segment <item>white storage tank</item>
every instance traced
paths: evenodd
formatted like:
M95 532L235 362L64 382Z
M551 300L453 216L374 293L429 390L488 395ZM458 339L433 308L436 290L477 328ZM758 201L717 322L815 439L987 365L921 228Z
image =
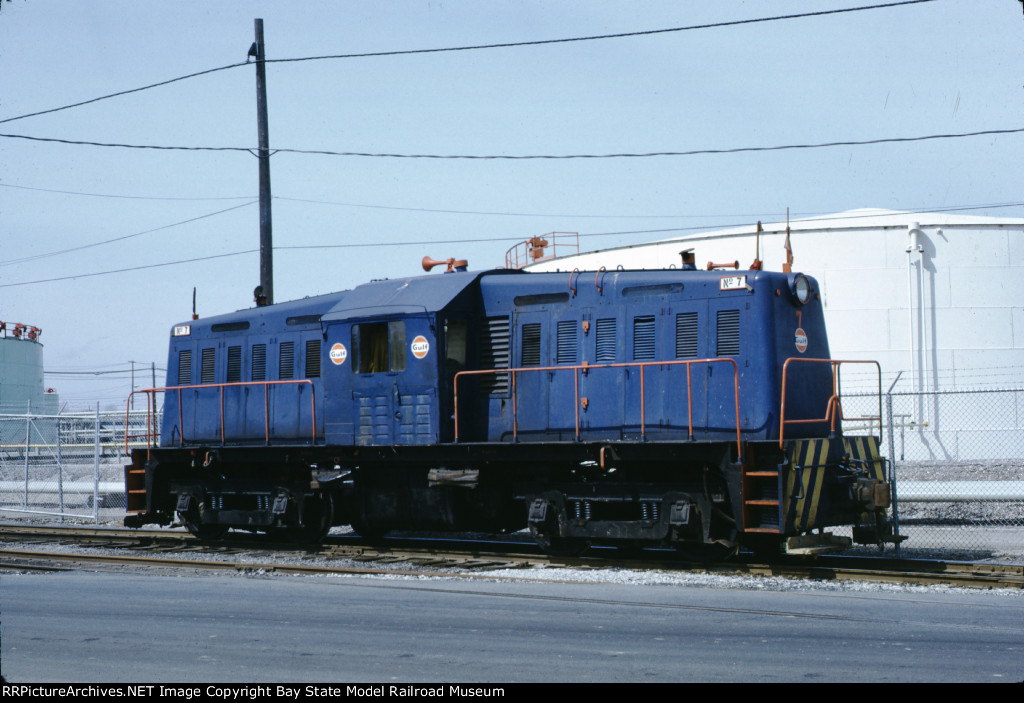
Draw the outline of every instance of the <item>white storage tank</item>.
M833 358L878 359L890 383L902 370L898 388L929 390L1019 384L1024 366L1024 219L1003 219L934 213L913 213L865 209L792 221L789 225L794 270L813 275L820 284ZM697 267L738 261L741 269L748 268L757 254L757 225L691 235L662 241L565 256L529 264L529 270L581 270L680 267L682 250L693 248ZM785 247L787 224L766 223L760 236L760 258L768 270L781 270L787 254Z
M35 414L55 414L58 409L58 395L52 392L47 392L44 386L43 365L43 345L39 342L40 328L18 323L0 323L0 414L24 414L29 411Z
M833 359L877 359L883 370L882 392L924 394L904 397L895 409L897 456L925 459L1024 457L1024 393L1003 390L1021 388L1024 376L1024 219L864 209L792 221L788 224L794 271L810 274L819 281ZM766 269L780 271L786 260L787 222L751 226L689 235L668 240L546 259L532 248L530 270L580 270L681 267L680 252L693 248L697 268L736 262L745 270L758 255ZM844 375L844 391L868 387L866 375ZM990 392L949 397L942 394L965 390Z

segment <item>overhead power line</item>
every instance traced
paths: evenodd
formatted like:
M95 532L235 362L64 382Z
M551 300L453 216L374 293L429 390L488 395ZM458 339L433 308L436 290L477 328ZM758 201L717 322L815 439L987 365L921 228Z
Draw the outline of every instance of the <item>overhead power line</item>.
M570 213L550 213L466 210L397 206L320 200L282 196L274 196L275 200L289 202L392 211L481 216L590 219L691 219L726 216L731 217L763 217L764 213L758 214L707 215L701 214L592 214Z
M359 243L328 245L298 245L273 248L275 252L286 251L341 249L359 249L371 247L398 247L476 244L496 244L502 241L523 241L523 236L491 236L460 239L433 239L429 241L363 241ZM180 265L259 253L258 248L221 254L115 269L108 271L98 271L9 283L0 283L0 289L80 278L85 278ZM688 227L666 227L655 229L636 229L606 232L585 232L580 234L580 238L590 238L602 236L621 236L643 234L666 234L674 232L687 232L712 231L752 225L750 221ZM885 215L877 213L866 213L862 215L831 215L826 217L800 218L800 224L841 220L877 218ZM955 212L967 210L1020 207L1023 203L1003 203L983 206L961 206L945 208L930 208L936 212Z
M357 242L353 243L274 246L275 251L296 250L313 250L411 246L512 242L524 242L523 236L490 237L421 241ZM118 269L12 283L0 284L0 288L13 287L108 275L184 264L258 253L258 248L240 251ZM580 239L601 237L705 232L742 227L754 227L749 221L696 226L586 233L579 234ZM815 222L826 223L837 220L874 219L885 216L885 213L869 212L861 215L847 215L837 214L819 217L801 218L797 221L801 225ZM971 206L956 206L932 208L927 209L936 212L955 212L959 211L1023 206L1022 202Z
M274 196L275 200L291 202L406 212L415 212L477 216L587 219L686 219L747 218L763 220L767 217L785 217L785 212L737 213L631 214L608 214L550 213L498 211L465 210L396 206L321 200L280 196ZM903 208L904 211L917 212L952 212L966 210L977 210L998 209L1012 207L1024 207L1024 202L1012 202L945 207L933 206ZM809 217L820 213L802 213L792 212L793 217Z
M1024 128L1012 128L906 137L893 137L864 140L848 140L803 144L736 147L716 149L709 148L678 151L630 152L595 154L529 154L523 155L495 154L491 155L386 153L278 148L272 151L279 153L351 157L440 160L552 160L675 157L826 148L864 146L895 143L906 143L933 140L1014 134L1024 132ZM235 152L255 153L256 149L245 147L223 147L144 145L73 140L0 133L0 138L8 138L74 145L117 148L190 151Z
M266 63L280 63L381 57L522 47L645 36L780 21L890 8L933 2L937 0L900 0L900 1L846 8L720 22L660 29L554 39L447 47L314 56L264 60ZM117 92L63 106L7 118L0 120L0 124L75 108L112 98L139 92L198 77L247 65L246 61L204 70L132 89Z
M133 377L133 372L130 367L117 370L109 371L52 371L48 370L44 371L46 376L68 376L86 378L105 376L127 379ZM135 376L143 376L145 371L148 371L152 368L141 364L134 371ZM164 371L167 369L156 368L155 371Z
M146 196L104 193L95 193L24 186L6 183L0 183L0 187L39 192L91 197L122 199L165 201L213 201L236 200L257 200L257 195L212 197L181 197L159 196Z
M305 61L395 56L522 47L635 37L698 30L712 29L847 13L889 8L927 3L936 0L905 0L864 6L745 19L669 28L555 39L459 46L452 47L327 55L309 57L274 59L267 59L266 63L300 62Z
M246 254L257 253L258 249L248 250L193 258L169 262L136 266L112 270L92 272L13 283L0 284L0 288L37 284L101 276L183 264L237 256Z
M126 240L143 235L187 224L218 215L254 204L256 200L217 211L143 231L110 239L60 250L38 254L6 261L0 261L0 266L19 264L68 253Z
M4 123L57 112L83 106L112 98L139 92L200 76L230 69L246 65L246 62L240 62L189 74L151 84L132 89L117 92L63 106L21 115L0 120L0 124Z
M287 202L390 211L456 215L506 217L557 218L588 219L690 219L745 218L761 219L785 216L785 212L735 213L707 213L641 214L618 213L608 214L549 212L522 212L507 210L464 210L448 208L433 208L302 198L274 195L273 199ZM5 183L0 183L0 188L5 187L38 192L91 197L167 201L206 201L247 200L252 205L258 200L258 195L211 197L180 197L98 193L34 187ZM921 212L953 212L957 211L998 209L1024 206L1023 202L942 206L902 207L902 211ZM791 216L801 218L821 214L808 212L792 212ZM193 220L186 220L166 226L186 223ZM219 211L202 217L218 214L225 211ZM148 230L137 234L144 234L155 230ZM0 260L0 265L8 263Z

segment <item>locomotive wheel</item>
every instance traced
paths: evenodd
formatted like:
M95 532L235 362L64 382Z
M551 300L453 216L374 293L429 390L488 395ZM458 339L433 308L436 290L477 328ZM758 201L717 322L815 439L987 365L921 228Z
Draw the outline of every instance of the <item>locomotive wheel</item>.
M363 520L356 520L351 523L351 527L359 536L368 541L373 542L379 541L390 531L388 528Z
M206 524L202 523L202 517L205 512L205 501L200 501L191 509L187 511L179 511L177 515L179 520L193 536L200 540L209 541L220 539L229 531L229 527L225 525L213 524Z
M590 547L590 542L584 538L563 537L557 534L556 530L552 530L546 525L539 526L531 523L530 528L531 534L539 547L548 555L570 557L580 555Z
M306 498L303 505L303 524L300 525L298 515L292 515L286 527L286 533L291 541L302 544L309 543L319 543L325 538L333 523L334 511L334 502L331 493L320 493Z

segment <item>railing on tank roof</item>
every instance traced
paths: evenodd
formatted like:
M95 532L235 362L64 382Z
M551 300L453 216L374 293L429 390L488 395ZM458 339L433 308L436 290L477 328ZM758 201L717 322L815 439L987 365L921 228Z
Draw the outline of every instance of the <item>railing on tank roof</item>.
M182 407L182 391L219 389L219 407L220 441L223 446L227 440L224 418L224 389L229 387L262 386L264 399L265 441L269 446L270 440L269 386L304 384L310 386L311 419L312 431L311 442L316 443L316 410L315 387L310 379L281 380L237 382L213 384L199 384L153 388L134 391L129 395L127 406L130 412L132 399L135 394L145 394L147 399L146 418L146 433L129 435L126 427L125 446L127 452L130 439L145 438L147 448L155 447L161 433L153 418L156 401L156 393L172 391L178 394L178 414L179 446L183 446L187 440L184 434Z
M783 365L779 432L780 436L779 447L783 447L786 425L821 423L829 423L830 432L834 434L837 429L837 421L867 421L872 428L877 423L879 441L881 441L882 413L881 372L879 363L875 361L859 360L838 360L790 357ZM824 417L808 419L786 419L787 374L791 363L827 364L831 366L832 393L827 403ZM841 400L842 394L840 372L841 366L854 364L866 364L875 366L878 382L878 414L848 418L843 415Z
M516 381L518 374L534 372L574 372L575 440L580 440L580 406L586 407L586 399L580 397L579 382L580 371L588 372L601 369L614 368L640 368L640 428L642 437L646 437L646 385L645 370L650 367L675 366L682 365L686 367L687 379L688 438L692 441L694 437L693 428L691 366L697 364L727 363L732 365L734 378L734 400L736 416L736 431L737 457L741 455L740 448L741 439L740 428L738 369L736 361L731 358L710 358L690 360L673 360L595 364L564 365L539 367L533 366L527 367L463 371L455 374L453 384L454 440L459 442L459 423L458 386L460 378L471 376L498 375L509 374L511 385L513 432L513 440L518 439L518 403Z
M532 237L511 247L505 254L505 269L519 269L531 264L546 260L553 259L560 255L579 253L579 233L555 231L543 235Z

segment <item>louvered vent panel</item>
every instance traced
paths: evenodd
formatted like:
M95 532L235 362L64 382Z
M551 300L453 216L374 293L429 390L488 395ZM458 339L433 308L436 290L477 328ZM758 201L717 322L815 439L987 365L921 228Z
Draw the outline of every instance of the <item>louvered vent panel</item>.
M182 386L191 384L191 376L192 354L192 350L179 350L179 363L177 385Z
M738 355L740 351L739 324L740 317L739 310L723 310L717 312L716 355L720 357Z
M540 323L531 323L522 325L522 338L521 342L522 346L522 366L539 366L541 354L541 327Z
M227 374L226 381L229 383L241 382L241 346L233 346L228 348L227 367Z
M305 342L305 365L307 378L318 378L321 374L321 339L312 339Z
M266 380L266 344L254 344L252 350L252 369L251 380L256 381L262 381Z
M557 323L557 340L556 363L561 364L568 364L575 363L577 356L577 322L573 320L561 321Z
M215 348L206 348L202 350L201 361L201 383L206 384L215 382Z
M596 362L601 363L615 362L616 358L616 319L612 318L600 319L596 321Z
M641 361L644 360L653 360L655 357L655 319L653 315L634 318L633 325L633 360Z
M278 379L290 379L294 378L295 359L294 346L294 342L283 342L280 346L279 369Z
M484 336L481 347L481 359L480 368L485 369L509 369L510 347L509 320L506 316L484 319ZM490 394L503 394L508 392L509 382L508 374L481 375L481 391Z
M397 428L398 440L399 444L429 444L433 442L431 410L433 406L431 394L403 394L399 400L399 423Z
M698 317L696 312L676 314L676 358L695 358L698 354Z

